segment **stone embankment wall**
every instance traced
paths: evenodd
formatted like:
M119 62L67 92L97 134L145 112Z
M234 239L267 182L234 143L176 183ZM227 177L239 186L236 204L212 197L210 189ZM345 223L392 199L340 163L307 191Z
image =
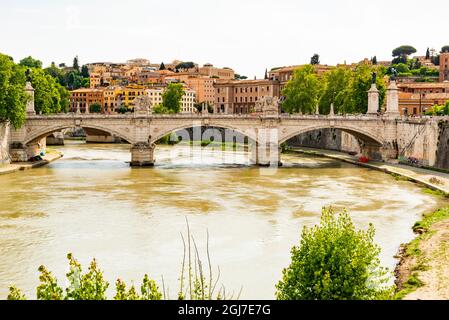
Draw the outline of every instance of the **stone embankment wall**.
M5 165L10 163L9 148L9 137L10 133L9 124L5 122L0 122L0 166Z
M439 133L437 146L436 159L435 167L443 169L449 169L449 124L446 120L446 122L440 122L439 125Z
M419 164L427 166L436 166L437 162L438 139L440 135L438 121L430 121L424 122L418 120L414 121L407 121L399 122L397 128L397 140L398 158L407 159L413 158L417 160Z

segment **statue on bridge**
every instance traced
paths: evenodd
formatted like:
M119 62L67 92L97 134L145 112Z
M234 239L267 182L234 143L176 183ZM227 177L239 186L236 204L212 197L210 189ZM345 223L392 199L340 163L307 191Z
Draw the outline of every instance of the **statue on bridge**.
M395 69L397 68L392 67L390 70L391 74L390 79L390 81L396 81L398 74L397 70Z
M376 84L377 80L377 73L376 72L372 72L372 84Z
M278 97L265 96L257 102L256 103L255 111L256 113L260 113L266 115L278 115L279 113L279 101L280 101Z
M133 102L134 104L134 114L137 115L144 115L144 116L152 113L152 103L150 97L146 95L143 95L136 97Z

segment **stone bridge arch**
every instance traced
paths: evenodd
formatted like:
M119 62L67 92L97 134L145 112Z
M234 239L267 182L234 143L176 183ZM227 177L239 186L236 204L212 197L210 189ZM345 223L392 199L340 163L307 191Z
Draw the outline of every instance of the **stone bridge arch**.
M89 123L84 124L76 125L72 123L71 124L65 123L67 124L59 124L42 128L38 128L34 130L31 126L22 143L25 145L41 139L48 136L53 133L69 128L78 127L89 129L93 129L105 132L118 137L131 144L135 143L134 142L134 138L129 134L125 134L117 130L107 126L100 125Z
M232 125L222 123L194 122L194 123L174 125L170 126L155 126L152 128L151 143L155 143L164 137L170 134L178 132L182 130L201 127L222 129L231 130L242 135L252 142L257 142L257 128L246 127L244 128Z
M338 129L351 135L355 137L360 142L360 147L363 154L372 159L382 160L383 156L382 148L385 146L385 142L383 138L374 133L356 126L348 125L334 125L325 124L321 125L317 125L309 126L287 130L287 132L281 136L279 140L279 145L299 135L318 130L327 129ZM359 125L364 125L361 121Z

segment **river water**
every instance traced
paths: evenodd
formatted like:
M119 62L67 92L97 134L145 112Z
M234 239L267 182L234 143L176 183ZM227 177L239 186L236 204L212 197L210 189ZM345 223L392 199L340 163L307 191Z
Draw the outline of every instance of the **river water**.
M97 259L113 289L117 278L139 285L146 272L161 285L161 275L172 299L176 297L183 253L181 232L186 232L187 217L204 263L207 261L205 247L207 230L210 235L210 252L215 275L219 265L221 272L220 283L224 284L228 293L243 288L241 298L256 299L274 299L275 284L281 277L281 270L289 264L291 246L298 244L301 228L318 223L321 207L330 205L349 210L357 227L366 228L371 221L376 229L376 240L382 248L382 263L393 270L396 262L395 255L400 244L412 240L411 227L421 214L443 204L440 200L423 192L420 188L410 182L398 181L386 174L324 158L301 155L283 155L284 167L273 171L249 166L247 153L206 149L191 153L188 146L158 146L156 150L157 166L149 169L131 169L126 162L130 160L129 145L97 145L72 142L63 147L54 147L64 152L64 158L42 168L0 176L0 299L6 298L8 286L14 284L25 291L29 297L35 297L35 289L38 283L38 268L42 263L55 273L62 285L66 285L64 276L67 271L66 253L71 252L86 266L93 256Z

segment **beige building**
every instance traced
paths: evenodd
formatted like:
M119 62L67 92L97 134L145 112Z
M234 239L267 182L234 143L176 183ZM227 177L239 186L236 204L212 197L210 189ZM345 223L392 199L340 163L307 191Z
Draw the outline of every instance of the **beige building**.
M185 87L184 90L184 94L181 101L181 113L196 113L195 103L196 95L195 91L189 88ZM146 95L151 98L150 99L153 107L157 105L162 104L163 100L163 94L167 88L165 86L161 86L157 87L150 88L145 90Z
M275 97L273 96L279 97L280 94L279 89L279 81L275 80L263 79L265 80L240 80L218 81L214 83L215 91L215 96L214 113L239 114L246 114L254 112L256 103L265 96Z
M230 68L217 68L215 67L211 64L206 64L202 66L204 67L199 67L198 69L198 73L203 76L228 80L233 80L235 77L235 71Z

